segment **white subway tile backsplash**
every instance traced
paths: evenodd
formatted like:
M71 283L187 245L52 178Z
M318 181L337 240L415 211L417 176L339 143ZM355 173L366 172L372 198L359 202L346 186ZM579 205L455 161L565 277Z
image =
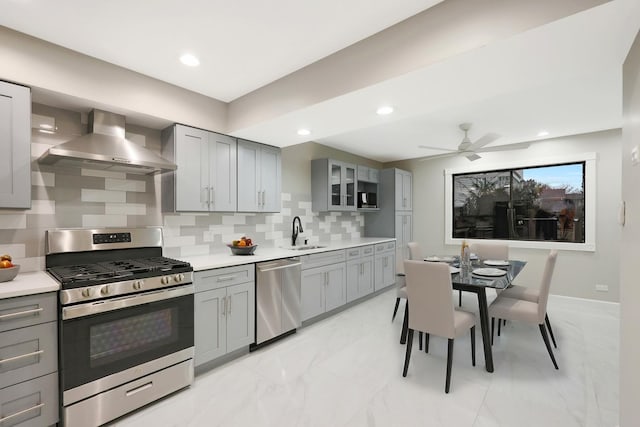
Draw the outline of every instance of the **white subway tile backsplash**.
M26 229L26 213L12 214L6 214L0 211L0 229Z
M139 192L146 192L146 181L120 179L106 178L105 181L105 189L108 190L126 191Z
M291 201L292 199L292 195L289 193L281 193L281 200L284 201Z
M126 192L122 191L113 191L93 189L86 189L82 188L81 191L81 200L85 202L103 202L126 203Z
M240 213L235 213L237 214L229 215L224 215L222 218L222 224L225 225L242 225L246 224L246 217L244 214Z
M9 254L13 258L14 262L18 264L17 259L25 257L26 251L26 244L4 244L0 243L0 254Z
M164 215L164 226L173 226L175 227L180 226L195 226L195 216L187 214L183 214L179 215Z
M281 216L285 217L287 216L291 216L291 208L283 208L285 207L281 208L281 213L280 211Z
M51 214L51 215L55 214L55 201L45 200L32 200L31 209L27 210L26 213L31 214Z
M82 215L82 227L127 227L127 215L97 215Z
M32 185L36 186L47 187L51 187L55 186L55 174L53 173L44 172L36 171L32 171L31 174Z
M194 245L192 246L184 246L180 248L180 256L186 257L206 255L210 254L210 249L209 245Z
M82 168L81 171L81 175L84 176L101 177L106 178L119 179L123 180L126 179L126 173L122 172L117 172L101 170L86 169Z
M105 203L105 213L111 215L146 215L146 205L137 203Z
M194 236L184 235L186 236L164 236L164 246L171 247L175 247L190 246L195 245L196 241L196 237Z

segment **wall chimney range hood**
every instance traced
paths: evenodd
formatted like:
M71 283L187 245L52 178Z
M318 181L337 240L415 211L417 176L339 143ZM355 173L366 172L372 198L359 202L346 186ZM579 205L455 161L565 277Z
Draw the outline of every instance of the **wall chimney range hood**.
M126 139L125 134L125 116L95 109L89 113L89 133L50 148L38 159L41 164L64 166L70 166L119 172L143 174L151 174L167 172L175 170L178 166L146 148Z

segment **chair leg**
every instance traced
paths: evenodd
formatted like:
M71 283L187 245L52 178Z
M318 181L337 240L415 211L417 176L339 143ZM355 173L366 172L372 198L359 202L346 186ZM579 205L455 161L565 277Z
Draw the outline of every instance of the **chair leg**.
M471 346L472 366L476 366L476 356L475 337L475 326L476 325L472 326L470 330L471 344Z
M448 339L448 346L447 363L446 380L445 389L445 393L449 393L450 387L451 374L452 362L454 346L454 340L452 339Z
M462 292L463 291L459 290L459 307L462 307Z
M545 314L545 323L554 346L557 349L556 341L551 327L549 319L547 314Z
M554 356L549 340L544 323L540 323L542 324L539 324L540 331L541 333L546 346L549 354L554 365L555 369L559 369Z
M421 330L418 335L419 341L419 349L421 352L422 348L423 337L423 333Z
M400 297L396 298L395 306L393 312L392 318L392 322L393 322L396 316L400 301Z
M425 333L425 353L428 353L429 349L429 333Z
M403 377L406 377L407 375L411 352L413 339L413 335L414 331L412 329L408 329L408 339L406 347L406 351L404 367L403 372Z
M400 342L401 344L405 344L407 339L408 321L408 315L409 313L408 300L405 306L404 317L401 336Z
M502 323L502 319L498 319L498 328L497 335L500 336L501 334L501 326L503 322Z
M494 334L495 318L492 317L491 320L491 345L493 345L494 341Z

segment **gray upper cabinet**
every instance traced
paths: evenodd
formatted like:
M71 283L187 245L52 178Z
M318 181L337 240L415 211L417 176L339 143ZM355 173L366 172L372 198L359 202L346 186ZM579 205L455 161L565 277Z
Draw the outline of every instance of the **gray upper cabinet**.
M312 162L311 174L312 172L312 210L316 212L331 211L355 211L357 206L356 201L357 165L329 159L314 159Z
M379 183L379 170L365 166L359 165L357 167L357 178L359 182Z
M163 155L176 163L178 167L174 173L167 173L162 176L163 190L163 211L191 211L198 212L221 211L236 211L236 160L237 148L235 139L225 135L180 125L175 125L163 131Z
M237 210L243 212L279 212L281 208L281 152L279 148L244 140L238 140L238 179L237 183L238 195Z
M379 191L380 195L378 202L379 211L368 213L365 223L365 236L378 237L391 237L396 238L396 256L399 260L407 258L407 243L413 239L413 220L412 209L412 173L407 171L393 168L380 171Z
M0 208L22 208L27 209L31 208L30 131L31 109L30 88L0 81L0 148L3 154L0 158L0 178L3 184L0 188Z
M402 211L412 211L412 173L398 169L395 169L395 191L396 209Z

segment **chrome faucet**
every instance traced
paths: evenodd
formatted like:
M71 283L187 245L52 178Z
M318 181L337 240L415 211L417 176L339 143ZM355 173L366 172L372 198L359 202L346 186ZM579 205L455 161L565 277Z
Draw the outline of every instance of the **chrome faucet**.
M303 232L303 228L301 222L301 220L299 216L295 216L293 219L292 224L292 237L291 235L292 242L292 246L295 246L298 235L298 234ZM296 225L296 221L297 219L299 225L297 228Z

